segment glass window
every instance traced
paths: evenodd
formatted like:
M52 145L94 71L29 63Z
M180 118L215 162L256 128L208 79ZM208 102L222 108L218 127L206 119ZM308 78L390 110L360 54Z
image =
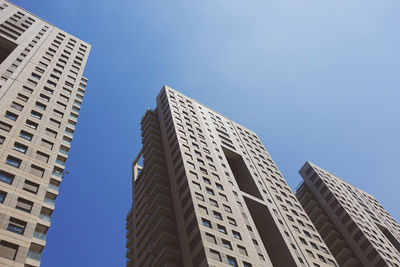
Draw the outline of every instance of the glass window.
M14 121L16 121L18 117L19 116L15 114L7 111L5 115L5 117Z
M21 160L11 156L8 156L6 162L6 164L10 165L14 167L19 168L20 165L22 161Z
M6 197L7 193L3 191L0 191L0 203L3 203Z
M27 140L30 141L32 140L33 135L27 132L22 130L23 131L21 131L19 136L22 138Z
M0 171L0 181L5 182L3 183L11 184L15 176L9 173L2 171Z
M212 228L211 223L210 221L202 218L202 222L203 226L205 226L209 228Z
M218 229L218 231L222 233L227 234L226 228L225 227L221 225L217 225Z
M28 147L19 143L15 142L14 145L13 149L24 154L25 154L28 148Z
M242 240L240 233L235 231L232 231L234 237L238 239Z
M227 256L228 264L232 266L236 266L234 267L238 266L237 262L235 258L230 256Z
M223 246L231 250L232 250L232 247L230 242L226 240L222 239L222 242Z

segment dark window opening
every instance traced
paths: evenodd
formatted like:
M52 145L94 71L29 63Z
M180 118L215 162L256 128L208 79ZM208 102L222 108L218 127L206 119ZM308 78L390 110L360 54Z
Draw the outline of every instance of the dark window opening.
M242 157L242 156L234 152L223 147L223 151L236 181L241 191L242 191L255 197L262 199L262 197L253 178Z
M293 267L297 266L297 265L283 237L280 233L278 225L275 222L268 207L245 196L244 199L260 235L261 239L274 266L278 266ZM264 216L260 216L261 213Z
M377 224L376 224L377 226L386 237L392 244L396 249L399 253L400 251L400 243L392 233L385 227L381 225Z
M11 54L16 47L17 46L16 44L1 36L0 37L0 64Z

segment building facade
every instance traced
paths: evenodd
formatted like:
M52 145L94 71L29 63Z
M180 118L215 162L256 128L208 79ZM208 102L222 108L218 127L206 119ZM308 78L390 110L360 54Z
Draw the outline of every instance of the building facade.
M132 166L133 200L132 207L127 217L127 266L181 266L190 267L213 266L286 266L338 266L322 239L263 145L255 133L192 99L164 85L157 98L157 108L147 111L141 121L142 137L142 149Z
M46 233L50 226L50 220L63 176L66 162L85 90L87 80L82 76L89 52L90 45L7 1L1 0L0 5L0 266L39 266L41 253L46 243Z
M297 189L296 195L322 237L339 264L346 267L355 266L373 267L400 266L400 226L377 201L374 197L313 164L306 162L299 172L304 181Z

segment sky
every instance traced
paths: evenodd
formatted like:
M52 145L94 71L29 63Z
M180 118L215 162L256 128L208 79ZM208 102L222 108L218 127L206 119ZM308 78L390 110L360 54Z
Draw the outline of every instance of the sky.
M310 161L375 196L396 220L400 219L399 203L400 131L400 48L400 2L396 0L323 0L281 1L262 0L245 1L233 0L121 0L117 1L93 0L43 0L39 1L17 0L15 3L62 29L93 45L84 74L89 81L66 168L69 172L61 186L42 258L42 267L125 266L125 217L131 205L131 163L141 148L140 120L147 108L154 108L156 95L165 84L225 115L234 121L256 132L292 188L301 181L298 171L305 161Z

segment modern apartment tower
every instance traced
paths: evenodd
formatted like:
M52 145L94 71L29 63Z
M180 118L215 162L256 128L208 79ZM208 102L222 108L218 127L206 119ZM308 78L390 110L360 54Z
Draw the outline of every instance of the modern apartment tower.
M168 87L164 86L157 97L157 107L153 110L148 109L141 121L142 139L142 149L132 164L133 201L132 208L127 217L127 267L152 266L179 266L190 267L213 266L276 266L280 267L305 266L338 266L307 215L256 134L224 116Z
M39 266L41 253L46 243L46 233L50 226L50 219L63 177L66 162L85 90L87 79L82 77L90 48L88 44L9 2L1 0L0 5L0 266Z
M337 261L340 266L347 267L357 266L372 267L400 266L400 226L377 201L374 197L311 163L306 162L299 172L304 181L298 188L296 194L300 202Z

